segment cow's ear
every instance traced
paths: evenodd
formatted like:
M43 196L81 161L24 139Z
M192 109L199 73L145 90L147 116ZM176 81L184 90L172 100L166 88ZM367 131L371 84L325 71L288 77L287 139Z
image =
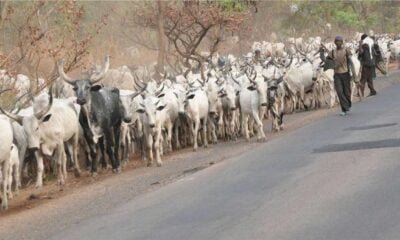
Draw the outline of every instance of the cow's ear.
M236 95L237 97L240 93L240 91L236 91Z
M136 112L141 113L141 114L146 112L144 111L146 110L139 108L141 109L137 109Z
M222 93L218 95L220 98L226 97L228 95L226 93Z
M103 87L100 85L95 85L91 87L91 91L95 91L94 92L98 91Z
M45 116L42 120L42 122L46 122L50 120L52 114L49 114Z
M190 94L192 95L188 95L187 98L188 99L193 99L195 95L196 94Z
M251 91L252 91L256 90L256 87L252 85L246 88Z
M166 105L161 105L163 106L158 106L157 109L157 111L160 111L164 109Z
M157 98L161 98L165 96L165 94L163 93L159 95L158 94Z

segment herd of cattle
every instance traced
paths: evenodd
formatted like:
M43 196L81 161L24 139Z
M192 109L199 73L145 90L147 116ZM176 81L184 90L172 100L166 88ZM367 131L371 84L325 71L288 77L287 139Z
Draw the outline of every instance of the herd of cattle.
M89 75L78 80L70 77L64 72L63 61L58 62L59 79L32 99L31 106L23 109L18 108L8 111L0 107L0 161L2 189L2 208L7 209L7 200L12 197L12 185L17 192L21 187L21 176L28 176L27 169L36 169L36 187L42 187L45 166L43 159L50 159L48 168L57 173L58 184L64 184L67 177L67 169L72 165L78 177L81 172L79 159L86 159L85 163L92 175L96 174L98 161L105 169L110 162L113 172L117 173L121 171L121 164L125 164L137 148L149 167L155 161L158 167L162 165L161 155L183 147L192 146L195 152L200 144L206 148L209 142L215 143L219 140L234 140L243 135L247 140L254 135L259 142L265 140L263 119L268 118L272 120L272 131L279 131L284 128L283 117L285 113L292 113L298 110L313 109L323 106L333 107L338 103L333 82L333 70L321 61L318 51L322 42L320 37L306 39L288 39L286 43L255 42L251 52L244 56L213 56L201 69L193 63L191 68L179 67L180 71L173 69L168 70L161 81L151 80L150 73L142 68L131 70L125 66L109 70L110 58L106 57L103 66ZM0 80L3 87L12 82L19 96L28 90L30 81L21 74L14 78L8 75L5 70L0 70ZM388 63L392 54L395 58L400 52L400 41L394 41L386 35L380 35L376 39ZM360 65L356 53L359 41L355 40L345 43L353 52L352 58L356 69L356 73L360 73ZM354 78L353 96L357 94L360 76ZM333 48L332 43L324 43L329 50Z

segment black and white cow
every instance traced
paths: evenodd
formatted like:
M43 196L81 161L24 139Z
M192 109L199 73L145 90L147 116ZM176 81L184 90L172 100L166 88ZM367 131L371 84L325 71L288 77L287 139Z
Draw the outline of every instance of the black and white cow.
M92 158L91 171L93 175L96 175L97 169L96 152L97 143L102 151L105 147L113 169L113 172L118 173L121 171L119 155L120 135L123 116L123 108L120 99L119 89L115 88L104 88L99 85L95 85L103 78L109 67L109 56L107 56L102 70L98 73L94 73L87 79L79 80L75 80L66 75L63 69L63 60L59 61L58 70L61 78L66 82L73 86L77 99L77 103L82 106L79 118L79 121L84 131L84 135L86 140L89 145L91 158ZM102 154L103 164L105 163L104 158Z

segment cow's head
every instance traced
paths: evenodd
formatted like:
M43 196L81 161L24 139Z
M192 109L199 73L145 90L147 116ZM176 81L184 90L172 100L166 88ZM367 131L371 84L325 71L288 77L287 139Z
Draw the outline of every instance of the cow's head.
M283 76L281 76L281 77L277 79L273 79L269 81L268 82L267 99L268 97L268 105L271 106L275 103L276 96L278 95L278 86L283 80Z
M53 114L49 113L53 103L53 97L50 92L49 100L47 104L41 108L35 110L33 115L25 117L20 116L16 114L8 112L0 108L0 111L13 120L17 122L22 125L28 139L28 148L31 149L38 150L40 146L40 129L42 124L48 122ZM34 103L35 105L35 98Z
M211 114L215 114L217 111L218 105L219 107L221 103L219 98L218 95L219 90L219 86L214 80L213 82L209 82L207 90L207 94L209 106L209 113Z
M177 89L173 91L174 94L177 99L178 105L178 112L180 115L184 115L185 113L185 109L186 93L184 90Z
M234 87L230 84L226 84L218 93L218 95L221 99L223 104L227 106L229 110L233 111L236 110L236 93Z
M143 124L149 126L152 130L156 125L156 124L159 119L159 112L163 110L166 106L166 104L162 104L160 99L159 99L155 97L151 96L144 99L143 103L142 103L137 111L138 113L142 114Z
M90 75L91 76L87 79L81 80L74 80L68 76L67 75L64 71L63 64L63 60L58 61L58 72L60 76L64 81L73 86L73 89L75 93L77 98L77 102L79 105L83 105L90 101L90 92L93 91L98 91L102 88L101 87L100 85L95 85L95 83L99 82L105 75L109 68L110 63L109 59L111 58L108 56L106 56L104 65L101 71L100 72L96 72Z
M139 96L146 90L147 84L145 84L139 91L135 92L125 92L122 90L120 90L120 100L122 105L123 111L123 118L124 122L129 123L133 120L132 119L134 112L136 112L138 102L135 102L135 98Z
M266 81L267 81L264 77L260 76L256 76L258 75L256 73L253 78L249 78L251 84L246 88L251 91L256 91L258 92L259 100L259 105L262 106L267 106L267 92Z

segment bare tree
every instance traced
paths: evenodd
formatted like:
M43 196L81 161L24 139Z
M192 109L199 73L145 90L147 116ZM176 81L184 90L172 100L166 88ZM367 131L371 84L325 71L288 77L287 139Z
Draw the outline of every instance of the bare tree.
M0 63L0 68L6 68L10 71L27 74L31 80L31 92L35 93L45 86L39 86L38 81L39 76L43 77L46 81L46 85L57 78L56 61L59 57L67 58L66 71L69 71L77 67L88 53L90 44L94 37L101 29L104 25L107 19L106 13L99 18L99 24L92 26L92 31L83 33L81 30L81 25L85 12L84 8L74 1L59 1L50 2L44 1L14 2L10 2L5 6L1 4L1 12L5 11L6 16L2 16L0 24L2 32L7 30L8 40L11 44L2 49L5 56Z

